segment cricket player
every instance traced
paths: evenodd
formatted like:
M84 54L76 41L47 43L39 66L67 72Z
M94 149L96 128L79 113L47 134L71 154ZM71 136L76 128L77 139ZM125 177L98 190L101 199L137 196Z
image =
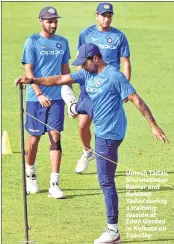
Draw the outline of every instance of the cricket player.
M103 2L105 3L99 3L96 10L96 16L97 24L91 26L85 29L80 33L78 43L78 49L82 44L87 43L92 43L96 44L99 48L103 58L105 62L114 66L118 71L120 68L120 61L122 65L123 72L128 80L130 81L131 75L131 69L130 54L129 45L126 36L122 32L115 28L111 26L112 20L114 13L113 7L111 3ZM78 161L75 170L76 173L82 173L87 170L89 161L94 160L95 156L92 151L90 143L91 141L91 134L90 130L92 110L92 103L87 93L84 85L81 85L80 88L81 92L78 100L79 126L79 135L84 148L81 158Z
M60 179L59 174L62 152L61 141L61 137L59 132L63 131L64 119L64 102L61 96L61 87L56 86L52 87L45 86L34 84L27 86L26 93L26 113L27 111L25 128L29 134L29 137L26 146L26 187L28 193L37 193L39 190L35 168L35 163L38 146L41 136L48 132L50 144L50 150L51 168L49 192L48 197L61 198L65 197L64 192L60 189L59 184ZM27 38L24 47L22 59L26 76L32 78L36 77L53 76L63 74L69 74L70 72L69 66L70 52L67 39L59 35L55 34L58 24L58 19L61 18L58 14L55 8L48 6L42 9L39 14L39 20L41 27L41 31ZM45 124L40 123L37 119L45 123ZM45 127L46 124L51 127Z
M76 60L72 64L76 66L82 65L83 69L71 74L55 76L44 78L34 78L20 77L16 80L16 84L34 84L47 85L51 86L78 83L81 85L85 85L87 92L93 103L93 114L92 119L94 123L95 141L95 147L97 167L98 179L101 188L104 194L107 214L108 226L102 235L94 241L94 244L111 243L120 243L120 235L117 224L118 224L118 197L114 180L117 164L110 161L118 162L118 148L124 139L126 130L127 123L123 105L124 100L127 99L135 105L148 122L152 130L155 140L159 139L164 143L168 142L166 136L155 120L150 110L140 96L136 93L135 89L126 78L124 74L117 70L114 66L110 65L103 61L101 53L99 49L95 44L89 43L82 45L79 49L79 53ZM78 105L75 105L74 111L78 109Z

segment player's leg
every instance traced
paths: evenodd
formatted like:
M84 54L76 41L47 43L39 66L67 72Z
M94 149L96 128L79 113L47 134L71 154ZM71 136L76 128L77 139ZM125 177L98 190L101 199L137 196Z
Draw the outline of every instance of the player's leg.
M51 128L48 127L48 132L50 143L50 149L51 169L50 180L50 184L49 191L48 189L49 195L47 196L52 197L57 199L59 198L63 198L66 196L65 195L59 186L60 182L60 173L59 175L61 161L62 151L60 136L60 132L63 131L64 115L64 104L63 100L59 100L55 101L52 101L52 105L49 110L48 115L47 123ZM52 129L54 127L55 131Z
M108 221L108 225L106 229L102 235L97 239L94 242L94 244L107 243L120 243L120 235L119 231L117 227L118 219L118 197L115 185L114 178L117 166L117 165L109 161L109 159L115 162L117 162L117 151L121 141L105 140L107 139L97 138L96 136L96 144L95 142L96 147L95 149L97 154L98 154L104 157L101 157L97 155L96 156L97 166L98 180L101 188L104 194L106 207L107 217Z
M35 168L36 164L35 163L38 146L40 139L41 135L44 134L45 128L46 127L35 119L38 119L44 122L45 122L45 119L46 109L41 107L40 103L38 102L27 102L26 106L26 110L28 114L26 116L26 121L25 128L28 132L29 133L29 137L26 144L26 187L27 193L34 193L32 194L39 192L39 188L38 188L36 172Z
M88 152L91 148L91 144L90 146L91 140L91 133L90 129L91 123L92 122L88 114L79 114L79 118L78 116L79 122L79 134L84 150L84 152Z
M83 150L81 158L78 161L75 170L76 173L82 173L86 171L88 167L88 163L92 160L95 159L95 154L94 154L90 144L91 142L91 133L90 128L92 120L92 114L93 110L92 103L91 99L87 96L86 96L81 100L79 100L76 106L76 110L79 114L79 135L83 146Z

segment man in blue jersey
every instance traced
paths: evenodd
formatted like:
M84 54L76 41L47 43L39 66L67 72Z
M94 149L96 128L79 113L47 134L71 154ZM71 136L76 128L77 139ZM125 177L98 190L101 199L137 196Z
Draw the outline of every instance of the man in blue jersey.
M115 28L111 26L112 18L114 13L112 4L108 3L100 3L97 7L96 12L96 16L97 24L89 27L85 29L80 33L78 43L78 49L82 44L87 43L92 43L96 44L99 48L103 58L108 64L113 65L116 69L120 70L120 61L122 64L123 72L129 81L131 76L131 71L130 54L128 42L125 36L122 32ZM79 124L79 133L84 149L81 157L78 161L75 169L76 173L82 173L87 170L89 161L95 158L90 145L91 139L91 134L90 130L92 109L92 103L86 91L85 86L80 85L81 90L78 102Z
M16 85L20 83L25 84L37 84L54 86L59 85L71 84L75 82L85 86L87 92L93 103L93 114L92 119L94 123L95 139L95 147L97 166L98 180L104 194L107 214L108 224L107 228L101 236L93 242L94 244L111 243L120 243L120 234L117 226L118 220L118 198L114 180L114 176L116 171L118 156L118 148L125 136L127 122L123 106L124 99L127 99L135 104L135 105L148 122L152 130L155 140L160 139L163 143L167 143L167 137L158 125L153 116L149 108L137 93L134 88L126 78L124 74L120 72L113 66L106 63L102 60L102 56L99 49L95 44L88 43L82 45L79 49L79 53L76 60L72 64L76 66L82 65L82 69L77 72L67 75L54 76L45 78L34 78L20 77L15 81ZM74 105L72 108L75 112L78 106Z
M61 96L61 87L55 86L56 87L39 86L34 84L32 85L28 85L26 89L26 122L25 127L29 134L29 138L26 145L26 185L28 193L37 193L39 191L35 169L35 161L39 142L41 136L48 132L50 144L51 174L50 177L49 197L60 198L66 197L59 186L59 174L62 152L60 136L60 132L63 130L64 120L64 102ZM61 18L58 14L55 8L49 6L44 8L40 11L39 18L41 29L40 33L35 34L27 38L24 47L22 59L22 63L24 66L26 76L33 77L52 76L62 74L69 74L70 72L69 65L70 53L67 39L59 35L55 34L58 24L58 19Z

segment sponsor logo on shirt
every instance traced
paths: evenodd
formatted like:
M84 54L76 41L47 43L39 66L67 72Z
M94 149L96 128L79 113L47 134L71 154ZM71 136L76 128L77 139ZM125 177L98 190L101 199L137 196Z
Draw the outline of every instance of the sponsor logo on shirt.
M96 41L101 39L99 38L91 38L91 40L95 42Z
M59 55L63 55L64 54L64 50L49 50L45 51L40 51L40 54L45 56L54 55L52 56L57 55L55 56Z
M86 87L86 91L90 93L98 93L102 91L102 89L100 88L98 88Z
M116 49L116 46L113 46L105 44L97 44L100 49Z

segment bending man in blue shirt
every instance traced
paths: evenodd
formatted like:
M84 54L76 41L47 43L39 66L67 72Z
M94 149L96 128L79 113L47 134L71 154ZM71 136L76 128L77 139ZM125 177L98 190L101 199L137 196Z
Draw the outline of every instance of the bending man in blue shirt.
M81 64L83 68L77 72L67 75L62 75L43 78L34 78L20 77L16 80L16 84L37 84L53 86L58 85L71 84L75 82L85 86L90 98L91 98L93 105L93 117L95 136L95 147L97 166L98 180L104 194L107 213L108 226L104 233L99 238L94 241L94 244L107 243L120 243L120 234L117 227L118 219L118 198L114 180L114 176L117 168L118 148L125 136L126 128L127 125L126 118L123 106L123 101L127 99L135 104L135 105L148 122L152 130L155 140L159 139L164 143L168 142L166 136L155 120L149 108L137 93L134 88L126 78L125 75L118 71L115 67L108 65L102 60L102 56L99 49L95 44L88 43L82 45L79 49L79 53L76 60L72 64L76 66ZM71 108L75 113L76 107L75 106Z

